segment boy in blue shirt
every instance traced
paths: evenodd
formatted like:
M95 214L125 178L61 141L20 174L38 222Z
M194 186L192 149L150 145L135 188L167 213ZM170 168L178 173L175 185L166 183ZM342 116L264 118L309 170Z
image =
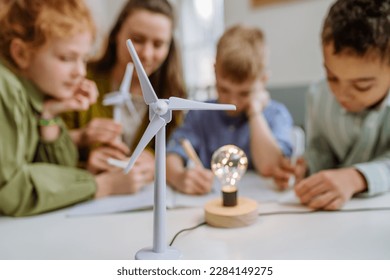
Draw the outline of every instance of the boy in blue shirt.
M290 136L292 125L292 118L284 105L269 99L269 95L265 88L267 77L265 69L266 53L263 32L256 28L237 25L227 30L220 39L217 46L215 69L218 99L209 102L227 103L236 105L237 111L191 111L187 114L184 124L174 132L168 143L167 152L167 180L170 186L179 191L189 194L204 194L211 190L213 179L213 175L210 169L210 163L213 152L223 145L233 144L244 150L248 157L249 169L253 169L263 176L271 176L274 169L280 163L283 156L290 156L292 151ZM204 168L200 166L192 168L186 168L188 157L179 143L183 138L187 138L193 146L203 164Z

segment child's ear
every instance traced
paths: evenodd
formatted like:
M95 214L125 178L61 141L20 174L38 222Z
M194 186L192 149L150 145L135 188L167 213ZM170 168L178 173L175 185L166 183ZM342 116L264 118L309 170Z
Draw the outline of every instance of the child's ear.
M28 67L30 62L31 52L26 43L20 39L16 38L11 41L10 48L10 53L12 58L19 68L23 70L27 68Z

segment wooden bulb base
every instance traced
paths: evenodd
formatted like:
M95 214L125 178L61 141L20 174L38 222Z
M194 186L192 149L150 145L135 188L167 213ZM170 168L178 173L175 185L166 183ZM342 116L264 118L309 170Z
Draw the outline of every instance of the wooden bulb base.
M221 197L210 201L204 206L205 212L205 217L207 224L216 227L230 228L235 227L240 227L247 226L253 224L257 220L258 214L258 206L257 202L249 198L239 197L237 205L232 207L228 207L224 206Z

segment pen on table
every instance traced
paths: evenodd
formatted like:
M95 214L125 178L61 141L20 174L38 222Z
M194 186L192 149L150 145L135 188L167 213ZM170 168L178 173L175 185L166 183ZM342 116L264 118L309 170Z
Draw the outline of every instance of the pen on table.
M190 159L191 160L192 160L195 165L203 167L203 165L197 154L194 149L192 145L188 139L183 138L183 139L180 140L180 144L181 144L185 152Z

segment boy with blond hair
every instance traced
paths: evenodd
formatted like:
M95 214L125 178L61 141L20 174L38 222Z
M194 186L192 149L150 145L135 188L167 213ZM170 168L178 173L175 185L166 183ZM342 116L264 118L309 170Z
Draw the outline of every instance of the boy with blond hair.
M184 124L174 132L168 143L167 152L167 182L176 190L190 194L204 194L211 190L213 179L213 175L210 169L210 163L213 152L223 145L232 144L242 148L247 155L249 163L249 169L253 169L263 176L271 176L274 168L278 165L284 156L290 156L292 149L290 141L290 135L292 127L292 119L286 107L281 104L269 99L269 95L265 88L267 79L266 68L266 49L263 32L259 28L237 25L227 29L218 42L215 67L217 99L208 102L228 103L236 106L237 111L191 111L187 114ZM188 157L179 143L183 137L188 139L194 147L204 167L186 168Z

